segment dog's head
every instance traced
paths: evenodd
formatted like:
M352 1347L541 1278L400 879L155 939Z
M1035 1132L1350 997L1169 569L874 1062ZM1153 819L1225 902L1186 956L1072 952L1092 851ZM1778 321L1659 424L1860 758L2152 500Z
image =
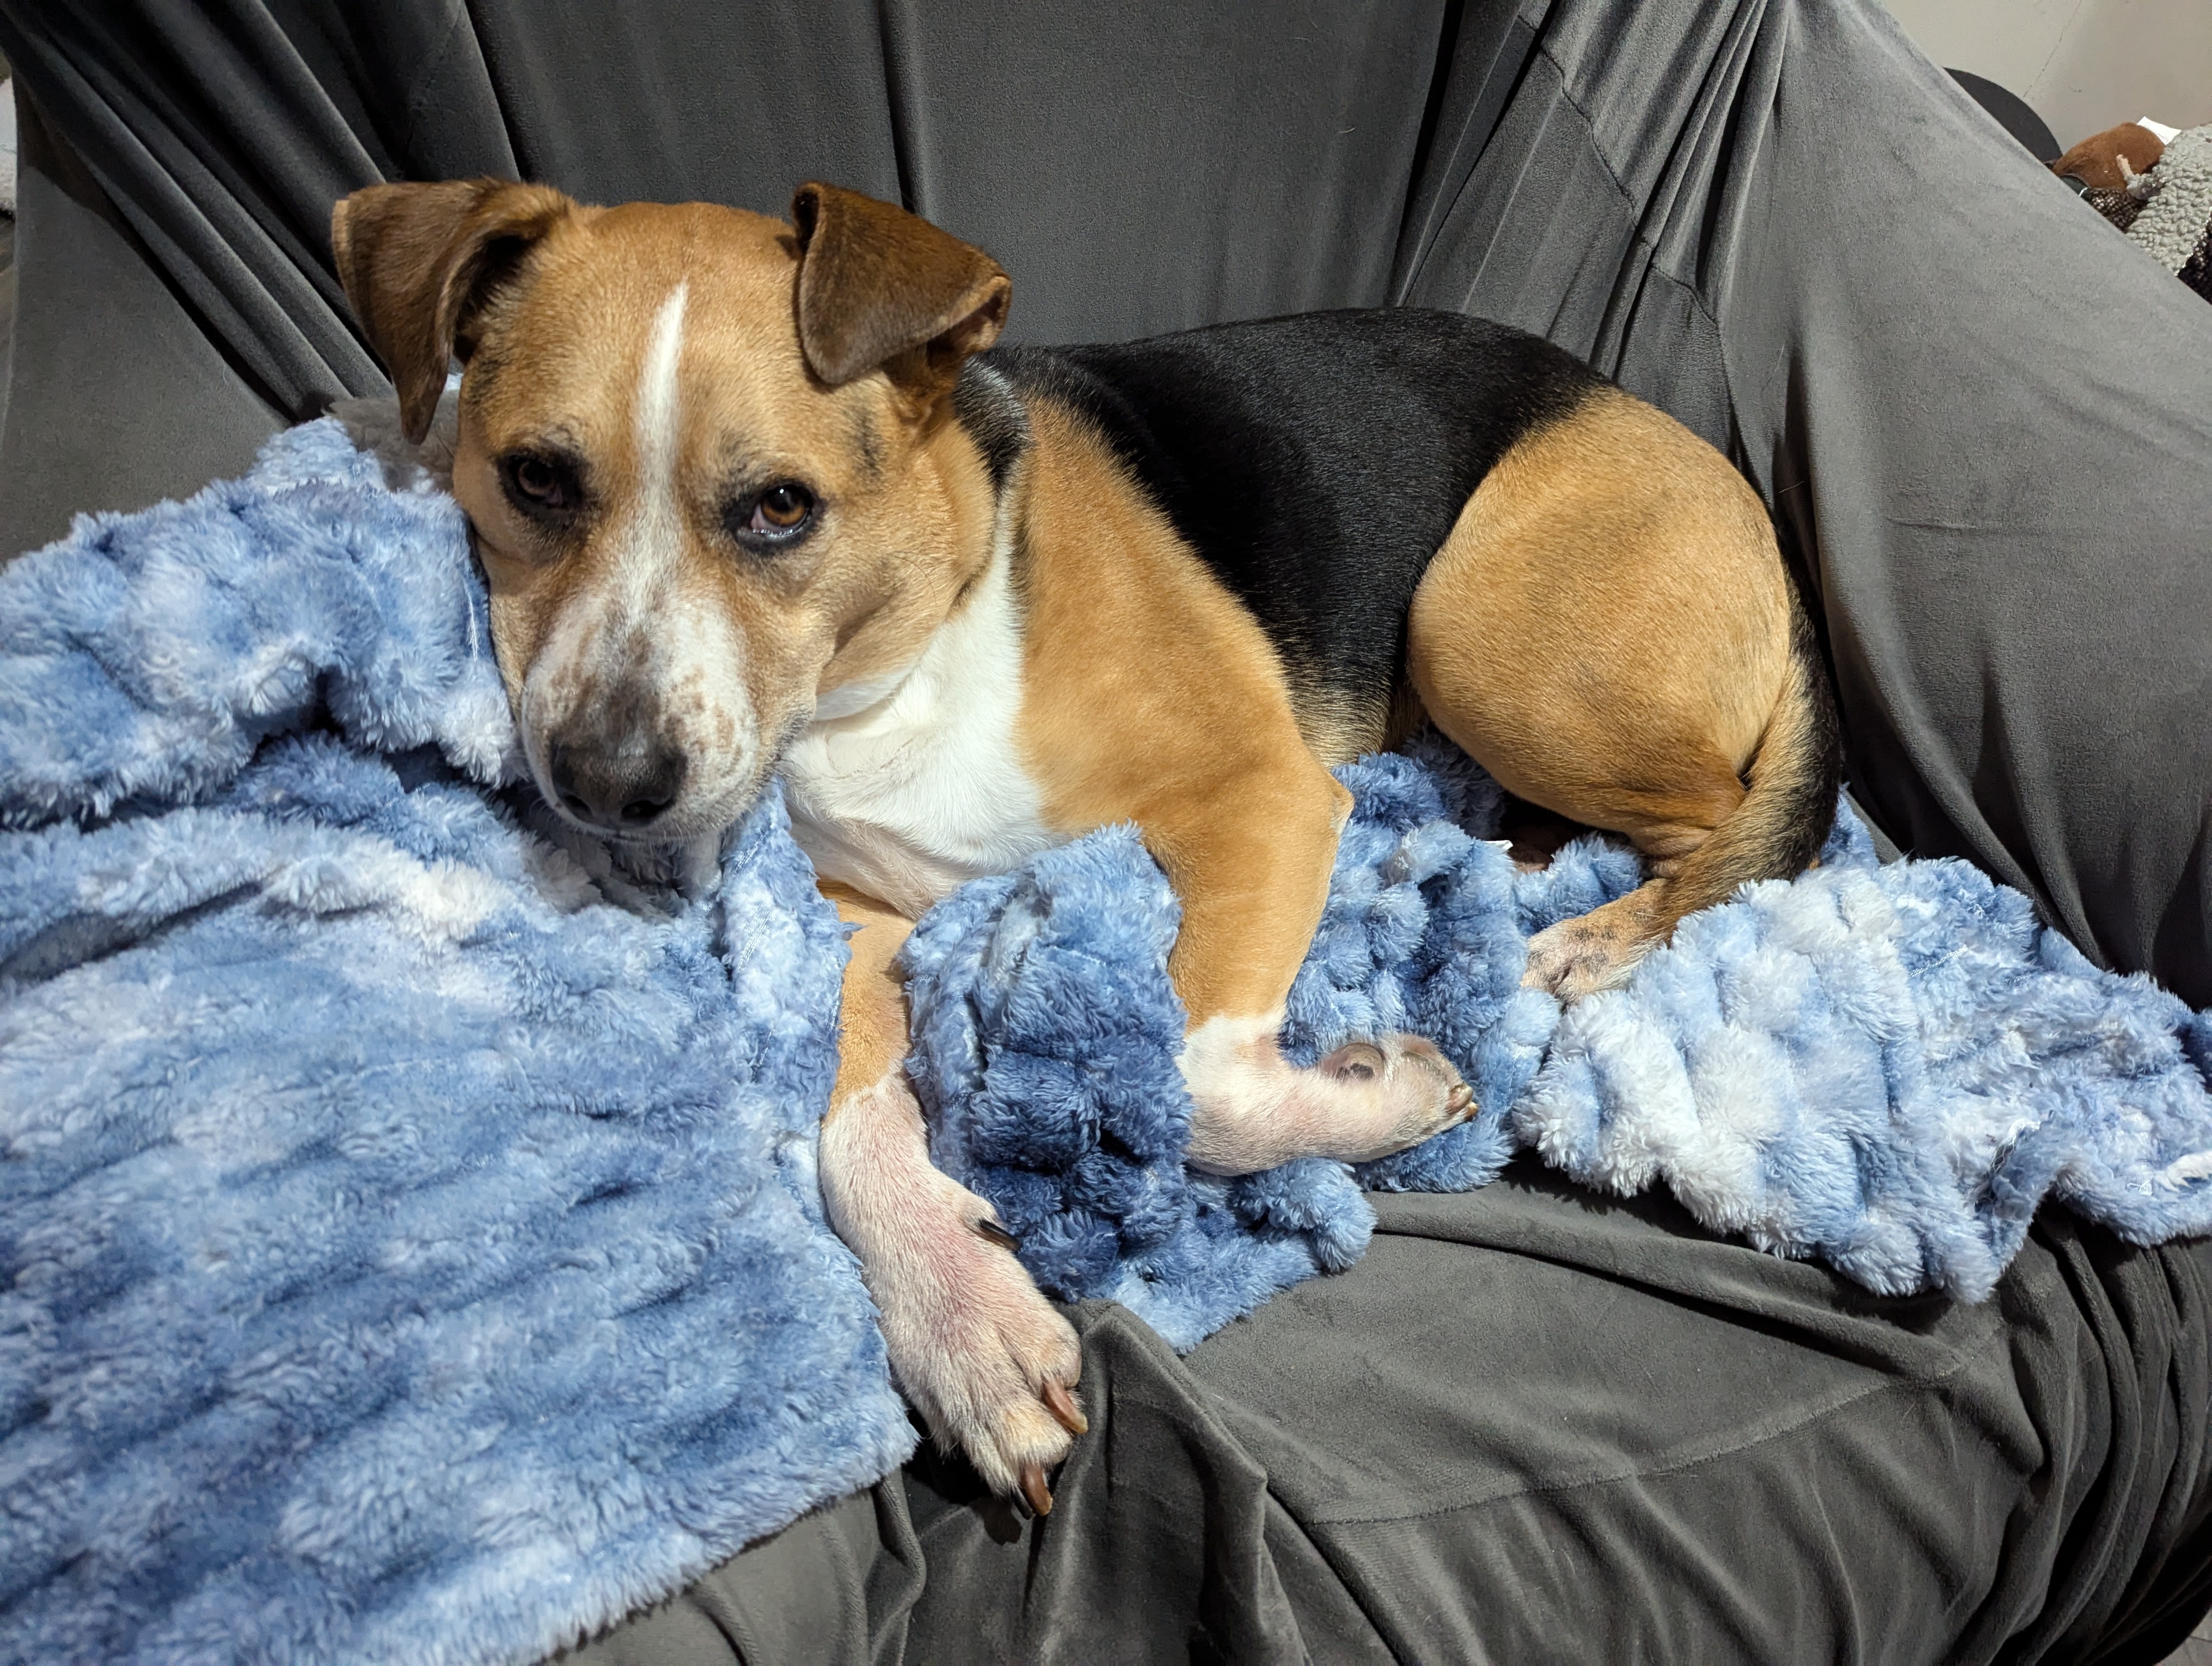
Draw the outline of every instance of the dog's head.
M973 447L959 441L949 397L963 359L996 339L1008 307L1010 281L989 257L897 208L825 185L800 187L790 223L705 204L585 207L544 186L483 181L372 186L338 203L332 222L337 269L356 315L393 378L409 440L428 429L453 357L464 365L453 489L471 520L490 592L494 645L533 773L547 800L594 830L659 842L695 840L724 828L751 803L819 701L852 705L908 665L979 570L991 542L992 492Z

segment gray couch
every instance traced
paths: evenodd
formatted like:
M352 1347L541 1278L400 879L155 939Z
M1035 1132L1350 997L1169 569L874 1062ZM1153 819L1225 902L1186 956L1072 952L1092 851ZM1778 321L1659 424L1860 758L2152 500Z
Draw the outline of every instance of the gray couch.
M0 549L44 542L79 508L130 507L241 468L264 435L382 377L347 319L325 243L333 198L375 179L493 173L544 179L589 199L707 198L776 212L810 176L901 199L992 251L1015 277L1014 339L1100 339L1309 307L1406 302L1468 310L1547 332L1727 448L1766 499L1820 620L1841 698L1853 792L1907 851L1966 855L2021 889L2092 956L2212 1005L2212 314L2035 165L1867 0L1428 0L1418 4L1111 0L1079 7L680 0L0 0L0 42L27 89L18 329L0 438ZM1358 1268L1298 1287L1179 1361L1121 1310L1081 1310L1094 1427L1058 1481L1052 1518L1023 1526L936 1456L793 1528L584 1651L594 1660L2123 1661L2160 1658L2212 1602L2212 1246L2136 1251L2051 1214L1988 1304L1875 1300L1826 1272L1708 1238L1664 1199L1612 1202L1524 1166L1472 1196L1380 1198L1381 1233Z

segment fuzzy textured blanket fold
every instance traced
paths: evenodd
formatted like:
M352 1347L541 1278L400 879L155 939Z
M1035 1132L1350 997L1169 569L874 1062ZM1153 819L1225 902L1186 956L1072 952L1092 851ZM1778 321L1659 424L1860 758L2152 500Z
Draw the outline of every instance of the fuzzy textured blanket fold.
M397 489L327 421L280 436L247 480L139 514L102 519L0 574L0 1657L522 1662L653 1596L805 1508L884 1473L912 1444L851 1258L823 1228L812 1178L812 1134L828 1092L842 945L774 799L735 832L715 878L684 891L566 833L514 779L511 733L459 512L422 480ZM1518 984L1528 933L1633 885L1633 857L1594 839L1524 874L1492 843L1497 790L1463 758L1435 743L1346 770L1358 804L1287 1027L1294 1057L1384 1029L1431 1034L1476 1086L1481 1115L1421 1147L1356 1170L1316 1161L1226 1183L1184 1170L1188 1104L1173 1061L1182 1022L1165 970L1175 900L1131 830L1108 830L946 898L908 943L916 1078L941 1164L994 1201L1048 1288L1124 1300L1184 1348L1291 1281L1355 1261L1372 1225L1360 1189L1479 1186L1523 1142L1589 1183L1623 1192L1664 1181L1702 1221L1787 1255L1816 1254L1875 1290L1985 1293L2046 1198L2146 1242L2212 1227L2212 1025L2147 982L2098 973L2013 895L1958 862L1877 864L1847 813L1819 870L1691 919L1628 986L1568 1012Z
M1816 869L1689 918L1628 983L1569 1009L1519 985L1529 934L1630 890L1641 878L1632 853L1594 837L1571 843L1542 872L1521 873L1495 842L1498 792L1463 756L1433 738L1339 772L1356 796L1322 927L1290 998L1285 1051L1306 1061L1355 1037L1407 1029L1435 1038L1477 1091L1478 1116L1405 1153L1355 1168L1314 1160L1226 1182L1184 1170L1189 1104L1172 1061L1183 1023L1164 969L1177 918L1173 895L1131 830L1111 830L1042 855L1018 874L975 883L928 915L906 948L917 1045L908 1067L933 1117L937 1161L995 1204L1041 1285L1064 1296L1117 1298L1184 1350L1285 1286L1358 1259L1374 1219L1360 1189L1462 1190L1488 1183L1521 1145L1590 1186L1626 1195L1662 1181L1703 1224L1789 1256L1818 1256L1875 1292L1987 1296L2047 1197L2142 1243L2212 1231L2212 1023L2147 980L2103 973L2034 918L2029 901L1958 860L1881 863L1848 805Z
M1521 873L1496 842L1498 790L1463 757L1431 736L1411 756L1367 758L1340 772L1356 796L1322 927L1291 997L1285 1049L1305 1060L1358 1036L1407 1029L1434 1037L1476 1088L1480 1115L1407 1153L1356 1167L1312 1160L1227 1182L1184 1170L1189 1105L1172 1061L1182 1020L1165 975L1176 902L1131 829L1107 830L947 900L918 927L906 951L917 1046L909 1067L933 1116L937 1160L996 1204L1041 1283L1060 1295L1120 1299L1183 1349L1290 1283L1357 1260L1373 1224L1360 1189L1456 1191L1486 1183L1522 1144L1587 1184L1626 1195L1662 1181L1703 1223L1785 1256L1818 1256L1876 1292L1986 1296L2047 1196L2142 1243L2212 1231L2212 1023L2147 980L2104 974L2034 919L2029 902L1958 860L1881 864L1847 805L1817 869L1693 917L1620 989L1570 1009L1519 986L1529 934L1628 891L1640 878L1632 854L1594 837L1569 845L1545 871Z

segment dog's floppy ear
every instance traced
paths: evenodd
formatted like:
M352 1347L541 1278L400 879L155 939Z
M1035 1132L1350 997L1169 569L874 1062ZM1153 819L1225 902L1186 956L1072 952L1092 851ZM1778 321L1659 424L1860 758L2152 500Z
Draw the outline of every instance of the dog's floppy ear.
M800 252L796 305L800 345L810 367L827 384L841 386L880 366L926 407L951 386L964 358L993 344L1004 325L1011 295L1011 279L991 257L902 209L829 184L808 183L797 189L791 209Z
M486 179L428 184L386 184L360 190L337 202L331 232L338 276L365 336L383 361L398 391L404 434L418 444L428 432L456 346L465 361L474 346L467 328L471 316L501 278L512 273L525 252L575 207L569 198L549 187Z

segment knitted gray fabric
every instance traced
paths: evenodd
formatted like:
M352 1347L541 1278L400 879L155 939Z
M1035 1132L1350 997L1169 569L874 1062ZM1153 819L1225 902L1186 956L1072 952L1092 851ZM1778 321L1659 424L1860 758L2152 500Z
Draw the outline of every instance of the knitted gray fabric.
M2179 274L2206 240L2208 223L2212 223L2212 125L2185 131L2168 143L2162 157L2145 178L2150 187L2144 206L2125 232L2170 271Z

